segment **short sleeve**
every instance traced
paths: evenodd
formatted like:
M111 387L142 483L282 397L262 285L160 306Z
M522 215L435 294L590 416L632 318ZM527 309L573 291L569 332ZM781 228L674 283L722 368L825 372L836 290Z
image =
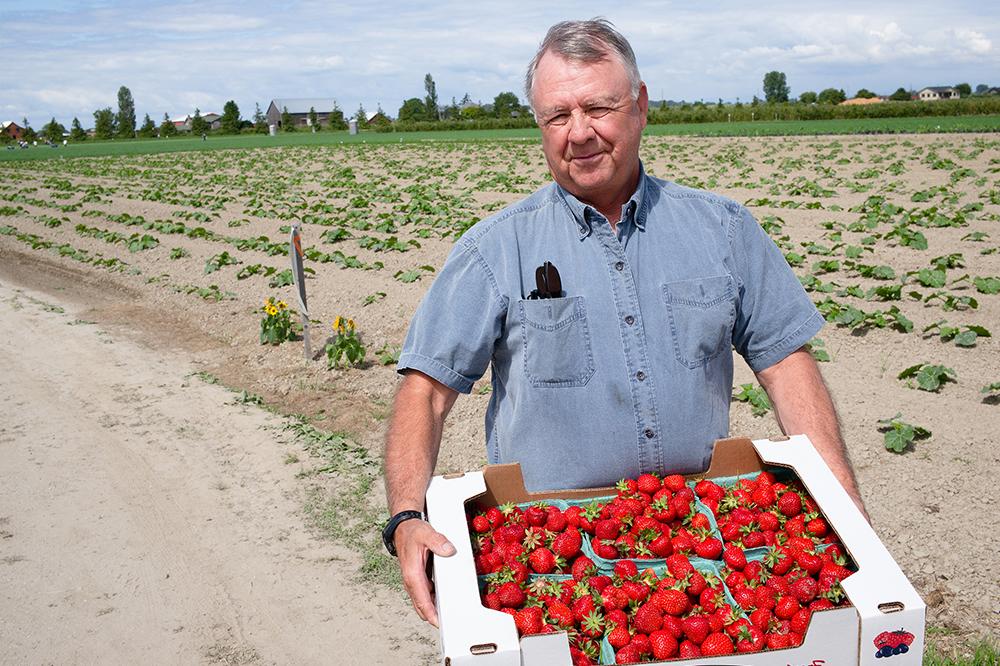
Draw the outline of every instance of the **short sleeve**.
M739 285L739 303L733 331L733 345L755 373L777 363L809 341L822 328L824 321L776 245L745 207L739 206L733 215L730 239L734 267Z
M397 373L409 369L418 370L458 392L469 393L475 381L483 376L491 360L495 343L500 336L505 318L507 299L501 296L489 267L474 247L460 243L454 247L444 266L420 304L411 322L397 366Z

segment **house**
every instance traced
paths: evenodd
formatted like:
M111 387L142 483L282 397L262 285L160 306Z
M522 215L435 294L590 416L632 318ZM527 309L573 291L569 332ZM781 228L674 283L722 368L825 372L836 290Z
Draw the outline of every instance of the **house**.
M387 116L381 111L376 111L366 113L366 126L369 126L382 124L386 124L391 122Z
M884 102L887 98L879 97L873 97L871 98L854 98L848 99L840 103L840 105L864 105Z
M15 140L21 140L24 130L24 129L12 121L3 121L0 125L0 134L10 137Z
M289 113L295 126L304 127L309 125L309 115L310 109L314 109L317 117L317 124L322 125L327 123L329 114L337 105L337 101L332 98L284 98L280 99L273 99L270 103L266 112L267 124L282 128L282 115L285 110Z
M953 87L925 87L918 92L916 99L923 101L928 101L948 99L958 99L960 96L959 92Z
M187 114L187 115L171 118L171 122L174 124L178 131L186 132L191 130L191 122L193 119L193 114ZM221 128L221 115L213 112L201 114L203 120L208 123L209 129L214 130Z

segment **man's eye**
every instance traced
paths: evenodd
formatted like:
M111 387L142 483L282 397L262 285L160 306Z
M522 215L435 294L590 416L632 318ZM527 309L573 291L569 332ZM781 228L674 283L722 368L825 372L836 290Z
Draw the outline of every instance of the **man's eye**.
M550 117L546 122L547 125L554 126L559 126L564 125L568 122L569 116L568 114L561 114L554 116Z
M595 118L599 118L604 116L611 112L611 107L594 107L590 108L587 112L590 117Z

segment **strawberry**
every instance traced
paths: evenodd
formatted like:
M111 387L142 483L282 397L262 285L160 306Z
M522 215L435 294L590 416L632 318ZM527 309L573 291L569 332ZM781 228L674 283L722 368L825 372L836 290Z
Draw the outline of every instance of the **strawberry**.
M491 507L484 513L491 527L495 529L506 522L506 518L499 508L495 507Z
M575 505L568 507L563 513L568 525L582 530L581 521L581 514L583 510L581 506Z
M625 497L635 495L638 491L638 485L636 479L622 479L615 485L619 496Z
M601 615L595 610L587 614L583 619L580 626L580 632L586 636L591 638L600 639L604 633L604 621Z
M675 493L686 487L686 480L682 475L676 474L665 476L662 483L663 487L666 488Z
M558 507L550 506L547 511L547 518L544 526L547 531L559 533L562 532L569 526L567 518L565 514Z
M823 562L819 556L811 552L805 551L798 553L795 557L795 561L797 565L811 575L816 574L821 570Z
M836 607L829 599L823 598L819 598L809 603L809 611L825 610Z
M635 646L636 650L639 652L640 656L650 655L652 652L652 647L647 635L639 633L634 635L631 645Z
M751 495L752 501L759 509L766 509L774 505L777 499L774 490L769 484L765 486L759 486Z
M815 538L821 538L827 535L828 528L826 522L823 518L816 517L806 523L806 531Z
M491 526L485 515L479 514L472 518L472 528L474 532L482 534L489 531Z
M616 653L615 658L615 664L628 664L639 663L641 660L641 656L636 647L630 644L628 644Z
M606 625L614 624L628 627L628 616L623 610L615 609L607 612L605 616L605 621Z
M517 582L510 581L500 585L496 590L497 598L503 608L519 608L525 603L526 595Z
M606 639L611 646L617 650L625 646L631 642L632 637L625 625L616 625L609 630L605 635Z
M613 570L614 574L620 579L625 580L631 580L638 576L638 568L634 562L627 560L622 560L615 563Z
M655 474L645 473L638 477L637 482L637 487L640 492L651 495L661 489L662 485L660 480Z
M543 613L541 608L536 606L529 606L518 611L514 617L516 625L520 635L536 634L541 633L543 625Z
M653 631L649 636L653 655L656 660L664 660L672 657L676 655L678 648L678 643L676 638L667 630Z
M628 596L630 600L640 602L646 599L649 595L650 589L645 583L633 580L626 580L628 581L623 581L621 587Z
M766 642L762 630L754 626L742 626L737 636L736 650L741 653L762 651Z
M575 624L573 613L571 608L565 603L559 600L553 600L548 602L547 607L548 618L552 623L561 628L573 628Z
M616 519L606 519L597 521L594 526L595 534L596 538L604 540L615 540L621 533L622 523Z
M704 576L700 572L696 571L690 574L690 578L685 592L692 597L698 597L707 587L707 582Z
M818 585L816 580L808 576L805 576L795 581L790 587L791 593L802 603L807 603L813 600L818 593Z
M547 512L543 507L537 504L533 504L524 511L525 520L529 526L541 526L545 524L547 517Z
M760 512L756 517L756 521L760 530L765 532L778 530L780 526L780 521L777 515L770 511Z
M673 552L672 542L670 537L665 531L651 541L648 546L650 551L657 557L664 558L672 554Z
M731 589L731 593L734 599L741 608L748 610L754 607L756 602L755 592L750 587L738 587L740 588Z
M688 659L701 656L701 651L698 645L689 640L683 640L678 647L678 656L683 659Z
M565 531L558 534L553 541L551 547L554 554L568 561L577 556L580 552L582 545L582 536L578 530L574 528L570 528Z
M636 631L648 634L661 629L663 620L662 617L662 610L654 604L647 602L638 607L633 618L632 625Z
M727 634L716 632L708 635L700 645L701 656L710 656L729 655L734 653L734 646L732 640Z
M745 548L754 548L764 546L766 545L766 541L762 532L756 529L752 529L743 534L741 541Z
M766 644L768 649L777 650L787 648L792 646L790 637L788 633L774 632L766 634Z
M729 568L736 571L741 571L748 564L743 550L732 544L725 546L722 555L722 559Z
M700 645L711 632L711 628L708 620L705 616L699 615L691 615L682 621L684 632L687 638Z
M664 615L663 620L662 630L667 631L679 642L683 636L683 631L682 620L678 617L670 615Z
M778 593L772 588L762 584L754 589L754 594L755 600L754 604L757 609L765 609L769 611L773 609L776 605Z
M556 561L552 552L546 548L537 548L528 555L528 564L535 573L544 574L551 573L556 567Z
M788 620L794 616L800 609L800 605L797 599L791 595L786 595L779 598L774 610L774 614L779 618L784 620Z
M596 566L592 560L586 556L582 556L574 560L571 566L571 574L575 580L582 580L596 572Z
M788 572L794 563L794 559L786 548L780 547L773 547L765 556L764 561L774 574L783 575Z
M808 608L802 608L794 614L790 620L791 630L800 635L804 635L807 631L812 611Z
M577 623L583 623L586 618L592 615L597 615L595 603L593 597L589 593L576 599L571 606L575 619Z
M666 558L666 564L671 575L679 579L694 571L694 567L686 556L682 554L674 554Z
M763 631L766 631L770 624L772 617L772 613L770 609L757 607L758 608L749 614L750 623L755 627Z
M619 553L613 542L614 541L598 539L596 536L591 543L593 549L596 556L605 559L616 559L619 557Z
M690 604L688 597L685 593L679 590L671 589L662 590L662 594L659 598L659 606L665 614L676 616L681 616L689 610Z

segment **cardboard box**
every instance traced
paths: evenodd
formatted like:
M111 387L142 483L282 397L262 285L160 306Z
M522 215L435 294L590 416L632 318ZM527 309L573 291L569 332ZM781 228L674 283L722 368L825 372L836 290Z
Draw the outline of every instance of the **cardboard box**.
M806 436L767 440L731 439L717 441L709 469L698 477L716 478L756 472L766 467L785 467L794 471L818 505L859 570L841 583L852 606L815 612L802 644L796 648L720 657L674 660L662 663L687 666L729 665L758 666L826 666L855 665L918 666L922 660L926 606ZM527 636L519 640L513 619L507 614L485 608L481 602L466 519L466 501L477 507L554 498L571 499L614 494L613 488L575 489L530 494L525 490L519 464L488 466L479 472L434 477L426 495L429 522L455 545L457 553L449 558L434 557L434 576L443 665L451 666L571 666L566 632ZM910 641L905 652L885 655L888 650L880 650L891 632L904 631Z

